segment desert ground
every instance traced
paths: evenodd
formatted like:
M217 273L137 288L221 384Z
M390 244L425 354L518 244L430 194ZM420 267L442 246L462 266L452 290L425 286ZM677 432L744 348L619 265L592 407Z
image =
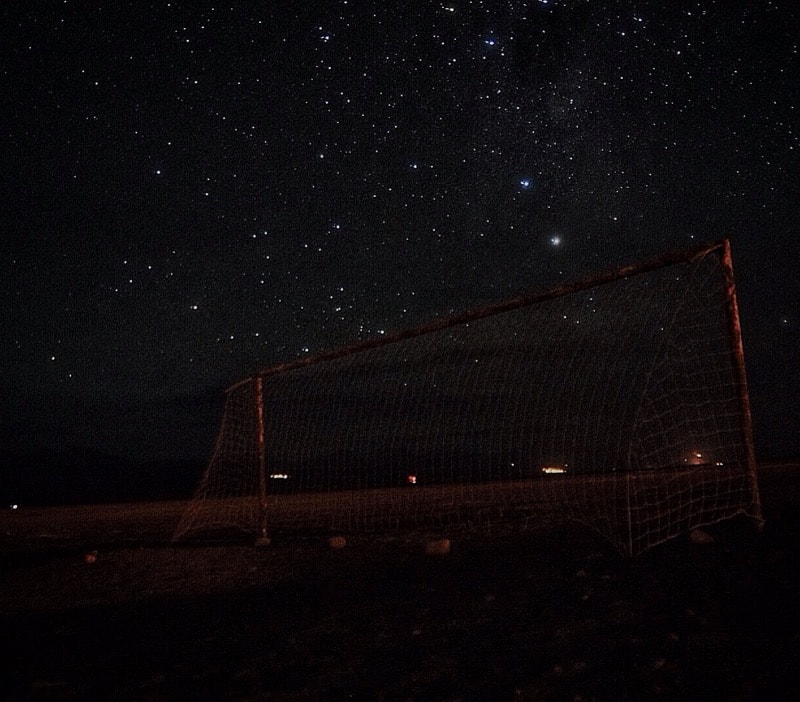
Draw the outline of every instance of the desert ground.
M800 680L800 461L761 464L759 481L766 524L760 533L745 518L736 518L672 540L631 559L620 556L609 544L584 528L558 523L528 533L453 533L448 555L426 555L426 534L349 537L344 548L331 548L324 535L273 539L271 546L258 548L249 543L169 542L185 504L180 502L11 509L0 511L0 635L6 644L0 689L4 699L463 700L704 700L794 699Z

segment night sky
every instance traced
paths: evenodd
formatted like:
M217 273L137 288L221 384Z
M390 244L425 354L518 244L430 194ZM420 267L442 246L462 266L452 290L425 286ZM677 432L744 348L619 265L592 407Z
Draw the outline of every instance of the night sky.
M417 324L426 320L679 248L725 237L732 241L759 455L800 454L800 278L798 138L798 11L793 1L482 1L364 2L65 2L57 3L3 3L2 96L3 352L4 442L16 450L87 445L120 454L208 457L222 408L222 387L260 368Z

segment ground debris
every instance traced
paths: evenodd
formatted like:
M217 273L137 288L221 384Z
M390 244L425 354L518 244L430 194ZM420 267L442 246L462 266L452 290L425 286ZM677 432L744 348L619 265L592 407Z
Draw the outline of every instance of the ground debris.
M781 687L793 682L800 642L794 622L800 620L800 583L795 575L800 541L800 519L770 524L758 539L736 541L721 524L707 530L715 540L700 549L678 538L633 561L620 557L597 540L565 539L563 534L469 542L457 539L447 558L428 558L420 541L401 546L347 537L347 548L332 551L325 536L301 545L275 540L268 550L248 545L130 546L96 543L16 552L5 559L0 587L0 636L16 642L5 663L10 698L223 698L272 700L333 699L693 699L779 698ZM97 548L99 555L93 567L84 567L84 556Z

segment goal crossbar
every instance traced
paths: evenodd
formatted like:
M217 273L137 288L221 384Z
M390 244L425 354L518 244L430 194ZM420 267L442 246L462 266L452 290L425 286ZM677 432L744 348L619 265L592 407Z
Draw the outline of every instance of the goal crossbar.
M545 290L517 296L436 319L417 326L364 340L348 345L268 367L232 383L225 391L230 391L245 383L253 382L257 378L283 373L302 367L332 360L345 356L397 343L407 339L425 335L481 319L596 287L632 276L679 263L690 262L708 254L719 253L730 259L729 240L720 240L713 243L670 251L643 261L593 274L588 274ZM732 284L732 271L731 267L731 294L735 299L735 288Z

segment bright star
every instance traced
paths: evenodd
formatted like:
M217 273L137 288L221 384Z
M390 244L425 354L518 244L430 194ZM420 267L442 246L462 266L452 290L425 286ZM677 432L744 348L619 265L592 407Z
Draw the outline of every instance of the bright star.
M532 186L532 182L529 178L524 178L519 181L520 188L525 189L530 189Z

